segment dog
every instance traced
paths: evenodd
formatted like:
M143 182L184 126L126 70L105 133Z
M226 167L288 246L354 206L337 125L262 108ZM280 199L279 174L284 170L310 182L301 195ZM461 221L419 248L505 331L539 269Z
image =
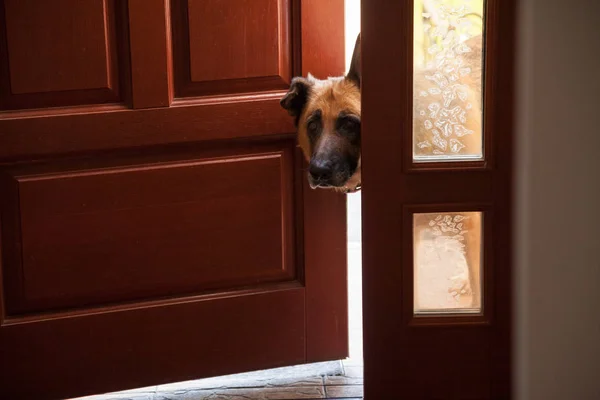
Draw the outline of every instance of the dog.
M306 77L295 77L291 82L289 90L280 101L281 106L294 118L299 145L308 164L308 180L311 188L328 188L347 193L353 193L362 189L361 178L361 33L355 43L351 64L348 73L341 77L331 77L324 80L317 79L310 74ZM458 154L471 153L482 147L482 135L477 135L482 123L481 102L482 36L475 36L464 43L467 49L450 80L438 74L435 68L428 67L416 68L414 72L413 153L434 156L443 152L452 151ZM459 109L453 105L460 101L464 106ZM449 108L447 103L449 98L455 100Z
M298 134L298 143L308 163L308 180L311 188L330 188L347 193L357 192L361 187L361 112L360 89L361 76L360 63L360 52L361 38L359 33L356 41L349 71L344 77L331 77L325 80L318 80L310 74L306 77L295 77L291 82L289 90L279 103L294 118Z

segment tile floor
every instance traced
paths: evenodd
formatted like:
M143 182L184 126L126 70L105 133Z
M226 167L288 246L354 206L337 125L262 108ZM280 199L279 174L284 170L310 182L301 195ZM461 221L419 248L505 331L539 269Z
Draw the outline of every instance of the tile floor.
M361 198L360 192L348 196L348 285L350 357L344 360L304 365L184 382L138 389L122 392L82 398L77 400L301 400L332 399L359 400L363 399L362 324L361 229L360 209Z
M283 400L336 399L355 400L362 399L362 367L356 366L345 366L341 360L332 362L322 363L263 371L157 386L98 396L86 397L85 400L241 400Z

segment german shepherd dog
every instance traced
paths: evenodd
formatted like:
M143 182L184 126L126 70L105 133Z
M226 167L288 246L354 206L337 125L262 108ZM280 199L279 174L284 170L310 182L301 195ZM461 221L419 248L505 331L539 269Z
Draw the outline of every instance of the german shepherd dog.
M318 80L310 74L306 77L295 77L292 81L289 90L279 103L295 120L298 136L298 142L308 163L308 181L312 188L329 188L348 193L356 192L361 188L361 36L360 33L356 40L350 68L345 76ZM466 116L449 116L448 118L463 118L459 134L461 140L457 142L445 137L442 127L437 127L431 125L431 105L436 101L443 104L442 94L447 97L445 93L439 94L440 82L436 82L434 71L424 69L414 71L415 88L413 124L414 136L414 148L417 152L417 146L429 144L434 151L436 146L449 148L454 144L456 149L457 143L465 150L481 148L481 135L469 134L477 131L481 125L481 36L470 38L465 44L471 50L462 57L462 70L468 69L469 75L456 75L456 80L451 86L461 88L459 93L450 93L451 96L459 96L462 102L469 105Z
M360 33L356 41L350 69L346 76L319 80L309 74L307 78L297 77L292 80L289 90L279 103L294 117L298 133L298 142L308 163L308 180L312 188L331 188L348 193L359 190L361 181L360 150L361 143L360 58Z

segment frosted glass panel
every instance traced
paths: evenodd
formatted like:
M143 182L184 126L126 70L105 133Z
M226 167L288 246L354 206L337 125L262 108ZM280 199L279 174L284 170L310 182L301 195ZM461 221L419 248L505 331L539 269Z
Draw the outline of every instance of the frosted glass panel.
M483 158L482 105L482 80L483 60L482 55L484 24L484 0L415 0L414 21L414 68L413 91L413 159L418 162L476 160Z
M478 313L482 311L482 212L452 212L450 213L421 213L413 215L414 259L414 314L447 313Z

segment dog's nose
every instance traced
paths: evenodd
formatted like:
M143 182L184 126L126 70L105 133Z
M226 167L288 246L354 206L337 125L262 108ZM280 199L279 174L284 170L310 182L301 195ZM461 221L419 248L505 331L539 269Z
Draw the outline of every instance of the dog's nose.
M324 159L316 159L312 160L309 166L309 172L313 180L317 182L327 182L331 179L332 175L333 168L333 164L330 160Z

